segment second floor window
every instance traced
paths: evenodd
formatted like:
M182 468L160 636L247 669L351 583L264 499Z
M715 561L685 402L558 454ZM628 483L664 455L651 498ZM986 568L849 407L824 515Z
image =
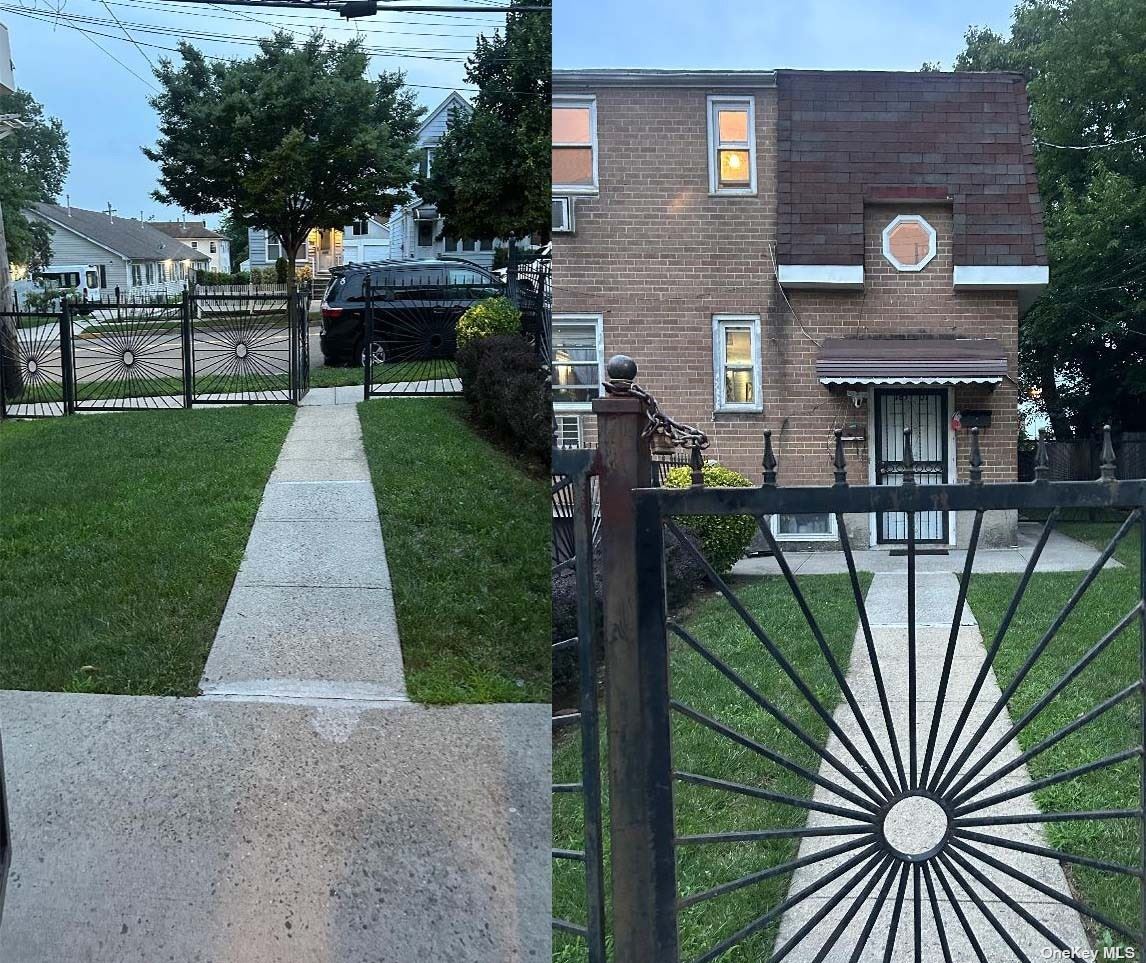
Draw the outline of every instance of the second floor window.
M211 254L217 253L217 246L215 241L211 241L209 246L209 250Z
M281 245L278 239L268 235L266 244L267 248L266 260L269 262L275 262L282 254L281 249Z
M594 193L598 190L597 165L596 99L592 97L559 96L554 98L552 106L552 186L553 192Z
M710 192L716 194L756 194L756 164L754 102L752 97L712 97L708 98L709 117L708 122L709 144Z

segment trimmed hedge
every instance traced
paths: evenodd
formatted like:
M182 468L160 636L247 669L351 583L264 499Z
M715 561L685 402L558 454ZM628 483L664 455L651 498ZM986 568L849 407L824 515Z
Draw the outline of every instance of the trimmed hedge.
M522 317L519 309L506 297L500 296L482 300L468 308L458 321L456 329L457 346L461 348L474 341L492 336L517 334L521 332Z
M458 348L456 362L464 396L476 421L506 442L507 449L514 454L524 454L541 459L547 459L552 443L550 417L551 407L547 374L540 364L532 346L521 335L500 335L472 341Z
M718 573L725 574L743 557L755 534L757 527L755 519L748 515L691 516L688 520L689 527L700 537L705 557ZM707 462L703 469L704 484L708 487L751 487L751 481L739 473L713 462ZM691 484L691 468L684 466L670 469L663 483L664 487L677 488L688 488Z

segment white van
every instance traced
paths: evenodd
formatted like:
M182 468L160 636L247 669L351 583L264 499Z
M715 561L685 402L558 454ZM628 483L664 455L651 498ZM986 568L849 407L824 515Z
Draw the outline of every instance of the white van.
M42 288L63 288L80 291L84 300L100 300L102 293L99 265L50 265L49 267L31 272L33 281Z

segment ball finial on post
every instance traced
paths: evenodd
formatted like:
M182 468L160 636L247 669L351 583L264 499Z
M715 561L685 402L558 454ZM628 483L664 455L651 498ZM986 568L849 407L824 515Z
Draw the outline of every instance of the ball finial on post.
M622 354L618 354L611 357L606 364L606 372L610 381L615 384L631 385L636 380L637 372L636 362L630 357Z
M1100 476L1102 481L1112 481L1116 479L1116 458L1112 442L1112 432L1110 424L1104 424L1103 429L1103 442L1100 465Z

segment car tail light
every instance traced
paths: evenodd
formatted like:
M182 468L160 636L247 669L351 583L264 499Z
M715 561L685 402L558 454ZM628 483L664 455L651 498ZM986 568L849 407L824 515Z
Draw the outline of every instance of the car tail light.
M324 319L336 319L341 317L344 309L339 307L330 307L324 302L321 306L321 314Z

